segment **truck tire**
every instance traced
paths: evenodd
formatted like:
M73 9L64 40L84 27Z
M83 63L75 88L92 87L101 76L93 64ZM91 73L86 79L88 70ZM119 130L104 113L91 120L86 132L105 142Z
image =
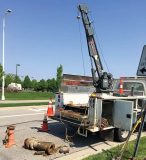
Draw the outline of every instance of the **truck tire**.
M114 131L114 140L119 142L123 142L127 140L125 139L127 139L129 135L129 131L124 130L117 128L115 128Z

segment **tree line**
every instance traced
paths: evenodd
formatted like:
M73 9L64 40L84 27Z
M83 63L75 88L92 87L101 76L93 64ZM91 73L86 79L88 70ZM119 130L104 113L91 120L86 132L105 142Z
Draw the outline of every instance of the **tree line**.
M22 86L26 91L26 89L30 90L39 91L45 92L43 91L54 92L52 93L59 91L59 90L61 83L62 79L63 67L61 64L57 69L56 78L46 79L48 80L42 79L39 81L35 80L37 79L32 79L32 81L28 75L25 76L23 80L20 77L13 74L5 74L5 87L9 87L7 86L11 83L18 83L22 85ZM2 74L3 76L2 70L2 66L0 63L0 87L2 87Z

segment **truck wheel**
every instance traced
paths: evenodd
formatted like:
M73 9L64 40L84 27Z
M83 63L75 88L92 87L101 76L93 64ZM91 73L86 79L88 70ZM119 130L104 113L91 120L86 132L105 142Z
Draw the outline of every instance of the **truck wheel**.
M128 139L129 131L124 130L117 128L115 128L114 133L114 137L115 141L122 142L126 141L127 137Z

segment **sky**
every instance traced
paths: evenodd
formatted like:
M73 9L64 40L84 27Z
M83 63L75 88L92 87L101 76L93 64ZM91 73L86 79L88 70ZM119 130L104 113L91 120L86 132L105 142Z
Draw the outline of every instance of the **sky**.
M146 44L146 1L144 0L92 0L0 0L0 63L2 63L2 21L6 10L11 9L12 13L5 17L6 21L5 34L5 72L16 74L16 64L21 64L18 68L18 75L22 78L27 75L32 79L48 79L56 77L56 69L61 63L63 66L63 73L70 74L84 75L84 68L85 70L85 75L90 76L91 74L91 69L85 34L81 19L78 23L77 17L78 13L77 6L84 3L88 5L95 31L95 38L100 55L105 57L101 59L105 71L108 71L104 61L106 61L109 71L117 78L121 76L135 76L136 74L143 46ZM85 66L83 68L83 61Z

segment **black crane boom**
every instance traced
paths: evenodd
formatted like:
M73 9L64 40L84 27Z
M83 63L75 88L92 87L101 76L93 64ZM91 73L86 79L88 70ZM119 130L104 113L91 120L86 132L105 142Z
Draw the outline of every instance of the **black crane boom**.
M89 17L88 15L89 11L87 6L83 4L84 5L79 5L78 8L81 14L82 20L84 27L86 35L87 43L88 47L89 55L91 58L91 62L92 68L91 68L93 80L93 84L96 89L97 92L110 92L112 89L112 75L110 73L104 72L103 73L103 68L100 57L96 44L94 36L94 29L93 29L91 21L90 22ZM95 68L94 70L93 64L94 63ZM98 77L97 79L96 75L97 73Z

